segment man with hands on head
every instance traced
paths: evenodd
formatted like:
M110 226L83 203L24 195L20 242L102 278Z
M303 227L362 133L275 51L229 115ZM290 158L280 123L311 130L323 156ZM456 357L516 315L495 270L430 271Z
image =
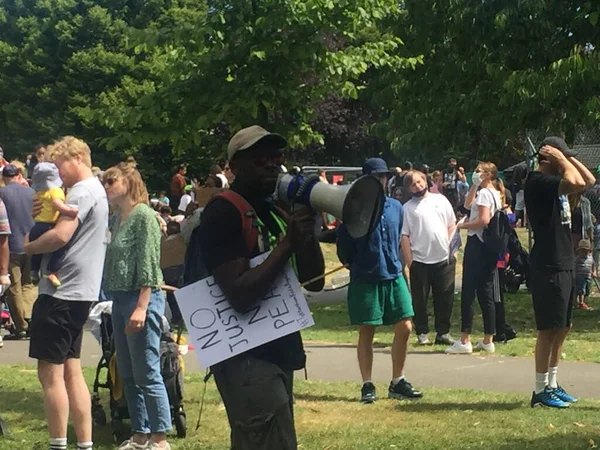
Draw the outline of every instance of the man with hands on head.
M531 286L534 311L538 332L535 350L536 380L531 402L531 407L540 406L565 408L577 400L568 394L557 382L557 371L563 343L570 330L575 285L574 268L574 254L571 239L571 214L567 195L583 191L594 184L595 178L585 166L575 158L576 152L569 148L561 137L548 137L542 141L538 154L539 170L530 173L525 184L525 204L534 235L534 245L531 252Z
M231 189L239 202L246 202L251 206L258 229L258 238L250 250L243 233L241 211L232 201L221 197L211 201L204 210L201 224L194 230L190 243L198 242L207 268L235 310L242 313L252 308L270 291L278 276L290 260L295 268L300 282L305 282L324 274L324 262L319 243L314 234L315 214L306 207L287 212L266 200L274 193L284 156L283 150L288 144L282 136L268 132L259 126L251 126L235 134L228 145L229 165L235 176ZM218 388L226 408L231 428L231 446L237 450L288 450L297 448L297 444L293 415L293 372L305 367L306 358L300 333L295 332L245 352L211 367ZM270 249L270 255L258 266L250 269L250 259ZM322 278L305 287L311 291L320 291L325 283Z

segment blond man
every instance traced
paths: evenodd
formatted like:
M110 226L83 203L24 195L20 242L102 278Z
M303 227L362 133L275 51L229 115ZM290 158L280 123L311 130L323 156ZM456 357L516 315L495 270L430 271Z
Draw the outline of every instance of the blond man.
M90 395L81 370L80 357L83 329L91 303L99 299L99 292L108 235L108 205L105 191L99 180L93 176L90 149L86 143L68 135L47 148L47 154L57 166L64 186L70 189L65 203L79 211L75 217L60 216L54 228L24 247L27 254L49 254L68 245L57 274L62 284L57 288L47 278L48 255L42 261L42 278L39 285L39 296L33 309L30 331L31 338L29 356L38 360L38 376L42 385L46 415L50 437L50 450L65 450L67 446L67 424L70 411L78 442L77 450L92 450L92 427Z

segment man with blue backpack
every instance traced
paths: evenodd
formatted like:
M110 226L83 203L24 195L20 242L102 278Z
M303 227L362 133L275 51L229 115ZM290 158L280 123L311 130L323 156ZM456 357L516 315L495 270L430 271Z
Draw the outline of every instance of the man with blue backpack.
M314 234L315 213L306 207L288 213L267 200L274 192L284 158L283 150L288 144L282 136L268 132L259 126L252 126L239 131L230 141L228 147L229 164L236 178L231 189L215 196L204 209L200 225L193 231L190 244L188 252L200 255L208 273L213 276L234 309L238 312L246 312L258 303L271 288L278 275L290 260L296 271L300 282L305 282L324 274L324 262L319 243ZM231 446L237 450L288 450L297 448L293 414L293 372L305 367L306 358L300 333L296 332L248 351L211 367L218 388L226 408L231 428ZM272 251L264 262L250 269L250 259L268 251ZM322 290L324 282L322 278L305 286L310 291Z

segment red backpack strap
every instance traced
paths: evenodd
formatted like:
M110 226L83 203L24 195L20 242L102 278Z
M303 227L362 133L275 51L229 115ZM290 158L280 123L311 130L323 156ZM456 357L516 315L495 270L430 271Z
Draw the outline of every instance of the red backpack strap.
M226 200L236 207L240 213L242 230L249 252L252 253L258 241L258 235L259 233L256 213L251 205L239 194L231 190L226 190L214 195L211 201L220 198Z

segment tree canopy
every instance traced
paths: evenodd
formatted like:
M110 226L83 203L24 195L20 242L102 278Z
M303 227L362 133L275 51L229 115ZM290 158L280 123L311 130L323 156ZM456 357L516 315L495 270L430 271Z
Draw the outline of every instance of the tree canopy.
M46 143L64 134L76 134L90 143L101 166L134 154L148 176L165 177L165 168L183 160L202 169L223 158L226 142L237 129L256 123L286 135L296 162L358 164L368 155L394 153L398 160L408 159L436 164L452 154L465 162L485 158L506 166L520 159L526 130L563 130L570 136L578 126L597 127L600 121L600 62L599 58L600 8L593 1L535 0L508 0L503 2L451 0L249 0L36 0L0 0L0 143L8 153L26 153L37 143Z

